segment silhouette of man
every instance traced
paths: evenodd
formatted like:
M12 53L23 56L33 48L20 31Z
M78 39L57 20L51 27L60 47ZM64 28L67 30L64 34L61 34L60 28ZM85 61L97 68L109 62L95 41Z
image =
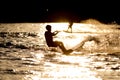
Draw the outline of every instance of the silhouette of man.
M58 47L62 50L64 54L68 54L72 52L72 50L71 49L67 50L66 49L61 41L53 41L53 36L57 35L59 32L60 31L51 32L51 25L46 25L46 28L47 32L46 30L44 35L45 35L46 42L49 48L50 47Z
M69 22L69 25L67 31L69 31L69 28L71 33L72 33L72 28L73 22L71 22L73 21Z

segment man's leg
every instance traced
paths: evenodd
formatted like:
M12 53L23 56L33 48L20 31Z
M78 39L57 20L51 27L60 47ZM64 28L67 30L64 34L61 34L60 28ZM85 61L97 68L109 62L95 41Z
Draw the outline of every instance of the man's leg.
M65 52L66 50L66 49L63 44L63 43L59 41L55 41L55 43L54 41L55 45L59 46L62 51Z
M60 47L64 54L68 54L72 52L73 50L70 49L68 50L67 51L63 44L62 42L58 41L56 41L55 44Z

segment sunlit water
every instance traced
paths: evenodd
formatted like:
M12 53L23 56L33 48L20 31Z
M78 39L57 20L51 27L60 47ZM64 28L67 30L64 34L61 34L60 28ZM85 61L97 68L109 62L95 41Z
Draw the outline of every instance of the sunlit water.
M117 29L120 26L115 24L108 25L91 23L93 24L81 23L74 23L73 28L73 33L67 33L63 31L67 29L68 23L20 23L12 24L0 24L1 32L8 32L6 37L0 37L0 44L2 45L0 48L0 80L119 80L120 78L120 52L119 50L120 44L119 37L120 39L119 30ZM45 42L44 36L45 28L46 24L50 24L54 27L52 27L52 31L58 30L61 31L55 38L57 40L63 41L66 48L68 49L73 48L84 40L88 38L94 38L90 41L86 41L82 48L82 49L77 46L78 47L74 52L69 55L63 55L59 49L56 49L48 48ZM22 34L16 37L9 35L7 35L11 33L9 32L26 32L37 33L37 36L28 36L28 33L26 36ZM15 45L11 45L7 47L6 46L8 45L4 45L8 42Z

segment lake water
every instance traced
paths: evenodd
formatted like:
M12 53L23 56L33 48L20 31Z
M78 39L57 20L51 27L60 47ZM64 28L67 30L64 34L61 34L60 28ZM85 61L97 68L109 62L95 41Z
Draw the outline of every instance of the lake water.
M120 46L120 42L119 25L113 24L89 23L91 24L85 23L74 23L73 26L73 33L67 33L63 31L67 29L68 23L8 23L2 24L1 22L0 27L0 33L1 31L0 38L0 80L119 80L120 78L120 52L119 48ZM77 45L77 49L72 53L69 55L65 55L61 53L60 49L58 49L48 48L45 41L44 37L45 27L48 24L52 25L52 31L53 31L57 30L62 31L53 39L62 41L67 49L71 49ZM83 44L82 49L78 47L78 44L83 42L82 41L89 38L91 38L91 40L86 40L84 46Z

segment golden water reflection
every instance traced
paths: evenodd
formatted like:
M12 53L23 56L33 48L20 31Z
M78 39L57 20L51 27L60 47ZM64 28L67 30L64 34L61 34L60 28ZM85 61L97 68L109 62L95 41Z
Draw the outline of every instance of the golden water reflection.
M95 51L93 56L85 55L86 54L90 54L89 52L85 52L81 53L82 52L76 52L81 54L77 56L72 56L58 55L59 52L55 52L56 56L53 57L52 55L54 52L44 49L45 45L44 35L45 27L48 23L43 23L41 24L35 24L31 26L31 24L15 24L15 28L13 28L13 25L7 24L10 26L5 25L1 30L5 31L8 27L8 33L9 31L13 32L17 30L18 31L25 32L23 31L30 32L28 31L33 32L35 31L39 33L39 38L32 37L22 38L11 38L11 37L3 39L1 37L1 41L4 40L8 42L12 40L14 44L18 44L18 43L26 45L29 44L28 46L32 45L36 45L40 44L40 49L42 50L36 50L9 48L0 48L0 74L0 80L15 80L13 79L22 80L119 80L120 70L120 61L119 52L113 55L111 55L103 54L104 51L95 55ZM97 26L89 24L80 24L74 23L73 28L74 33L66 33L62 30L66 30L68 26L68 23L58 24L60 23L50 23L53 27L52 29L53 31L58 30L58 26L61 32L58 34L57 38L65 43L65 47L70 48L74 46L84 39L85 35L86 36L92 35L93 36L97 34L100 35L100 32L102 32L103 36L99 36L101 41L102 39L100 46L94 44L94 40L87 43L82 47L84 47L88 50L89 49L94 51L94 47L96 49L102 48L107 48L110 46L106 46L108 41L115 42L115 46L117 41L119 44L119 36L118 34L116 38L114 34L109 34L110 36L107 36L108 38L105 37L103 32L104 32L108 33L113 32L111 33L120 31L112 26L111 27L107 25L97 25ZM108 50L113 51L113 47ZM27 29L23 27L27 25ZM51 55L47 57L46 54L47 54ZM120 50L118 49L120 48L116 47L114 48ZM90 33L86 33L86 32L90 31ZM93 61L89 60L93 58ZM109 38L110 37L110 40L108 40ZM9 27L12 26L12 28ZM94 32L96 33L91 33Z
M90 67L89 62L91 61L86 58L82 56L83 57L78 56L74 57L76 56L63 56L59 57L57 56L58 61L54 62L56 61L53 62L49 61L48 62L44 62L44 67L43 71L31 71L32 73L32 75L27 75L25 78L25 80L102 80L98 75L97 77L97 73L93 71L90 70L89 65Z
M80 68L76 68L72 66L72 67L67 68L69 67L63 67L59 69L59 67L55 67L54 70L52 70L48 72L42 73L34 72L35 75L30 75L26 76L26 80L80 80L78 79L85 80L102 80L100 77L96 76L96 73L89 70L90 69ZM55 69L56 68L58 69Z

